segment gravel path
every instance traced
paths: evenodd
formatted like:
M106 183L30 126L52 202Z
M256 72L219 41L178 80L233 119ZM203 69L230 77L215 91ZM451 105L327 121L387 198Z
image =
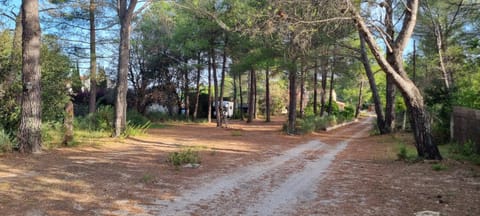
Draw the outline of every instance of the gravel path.
M369 119L339 132L344 139L334 144L327 144L319 140L314 140L291 149L266 161L238 169L205 184L201 184L193 190L183 191L179 196L172 200L158 200L151 205L143 206L147 212L156 215L293 215L298 207L307 208L310 200L321 199L314 192L321 181L328 173L328 169L336 155L347 147L351 140L366 134L370 128L370 120Z

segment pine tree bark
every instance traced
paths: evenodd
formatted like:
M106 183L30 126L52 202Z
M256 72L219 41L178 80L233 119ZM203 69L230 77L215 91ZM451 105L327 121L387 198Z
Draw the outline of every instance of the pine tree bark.
M138 0L130 0L129 3L131 4L127 4L127 0L118 0L118 13L120 24L120 38L119 51L118 70L116 86L115 113L115 119L114 123L115 127L114 134L115 137L119 137L124 131L126 127L127 99L128 83L127 75L128 77L128 67L130 55L129 51L130 45L130 41L131 25L132 17Z
M39 21L38 0L22 0L22 25L23 29L22 38L22 84L21 117L20 124L17 136L19 147L19 151L23 153L36 153L41 152L42 143L41 142L41 125L42 121L41 102L41 87L40 83L41 79L40 63L41 33L40 25Z
M89 108L89 113L94 113L96 110L96 102L97 88L97 84L96 77L97 79L96 66L96 36L95 15L96 5L95 0L90 0L89 11L90 34L90 85Z
M393 79L392 75L386 74L386 96L385 119L385 129L387 133L393 132L395 128L395 104L396 94L395 83ZM389 64L395 65L395 58L394 53L392 46L394 42L395 32L393 20L393 4L392 0L386 0L384 6L386 10L385 16L384 20L386 28L387 40L386 59Z
M65 107L64 126L64 137L62 143L62 145L66 146L70 144L73 141L74 137L74 127L73 123L74 119L74 106L72 101L70 100L66 103Z
M185 113L185 117L187 121L189 121L190 115L190 100L189 95L190 97L189 86L189 82L190 84L189 77L188 69L185 68L184 75L184 95L185 95L184 99ZM185 63L187 63L186 60Z
M303 118L304 116L304 102L305 84L305 71L306 65L305 67L304 63L302 59L302 63L300 67L300 100L299 104L300 118Z
M211 51L212 59L212 73L214 85L214 98L215 110L216 116L215 114L216 120L216 125L217 127L221 127L221 115L220 113L222 104L220 104L219 96L219 92L218 79L217 73L216 56L215 51L212 47Z
M372 94L373 102L374 102L374 106L377 118L377 127L379 130L380 134L386 134L387 132L386 128L385 127L385 121L383 113L382 106L381 102L376 83L373 72L371 68L365 45L365 39L363 35L359 30L360 46L360 50L362 63L364 67L369 83Z
M326 109L326 104L325 106L326 98L327 79L328 72L327 69L327 60L323 60L322 64L322 73L321 92L321 99L320 101L321 105L320 116L324 116Z
M197 119L198 108L199 104L200 88L201 69L200 67L201 59L200 53L198 53L197 66L196 83L196 88L195 103L193 115L193 120L196 121Z
M220 101L219 99L220 105L220 111L223 112L224 112L223 107L224 89L225 85L225 79L227 60L227 48L228 40L228 36L225 32L224 47L223 46L222 60L221 78L220 85ZM219 126L222 127L223 122L222 121L220 118Z
M243 105L244 103L243 99L242 82L242 76L239 72L238 80L239 84L238 83L239 87L239 91L240 105L240 117L243 122L244 120L244 116Z
M296 67L297 67L295 62L292 62L293 66L289 69L289 97L288 118L288 124L287 133L290 134L295 134L296 132L296 128L295 130L296 124L296 113L297 93L296 81L297 77L297 71Z
M254 115L254 111L255 107L254 105L255 101L254 96L255 98L255 91L254 82L255 72L252 68L250 71L249 81L250 79L249 88L248 107L248 116L247 123L251 123L253 121Z
M212 62L211 58L212 58L210 54L208 56L208 108L207 119L208 123L211 123L212 105L212 94L211 90L212 70Z
M327 111L329 115L332 115L333 109L332 111L333 102L333 98L334 80L334 72L333 68L335 67L336 60L335 62L335 55L333 58L333 65L330 67L332 68L331 71L329 94L328 110Z
M355 118L358 118L360 112L361 104L362 106L363 94L363 86L364 84L362 79L360 82L359 92L358 99L358 101L356 107L355 114Z
M318 81L318 64L317 60L315 60L314 67L314 84L313 91L314 89L313 102L313 111L315 116L318 115Z
M257 80L256 73L254 70L253 75L253 90L254 94L253 92L254 97L253 104L253 118L256 119L258 118L257 113L258 115L257 108L258 101L257 98Z
M266 120L264 121L269 122L271 121L271 110L270 102L271 104L270 93L270 78L269 80L270 73L270 69L268 65L267 66L265 76L265 91L266 89L265 96L265 102Z

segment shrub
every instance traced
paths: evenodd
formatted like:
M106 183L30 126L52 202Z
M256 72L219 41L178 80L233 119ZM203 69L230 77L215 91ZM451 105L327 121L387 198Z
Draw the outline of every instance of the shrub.
M6 152L10 152L16 147L15 142L13 138L10 133L6 132L3 128L0 128L0 152L2 153Z
M86 130L95 131L112 131L113 129L114 114L114 110L112 106L100 106L95 113L91 113L89 114L85 117L78 117L74 119L75 128Z
M41 130L43 146L47 148L52 148L60 146L63 140L64 131L63 124L58 122L44 122L43 124L42 122Z
M200 159L199 155L197 151L191 148L185 148L178 152L173 152L168 155L167 162L177 167L186 164L193 163L191 164L196 164L200 163Z
M402 143L398 145L398 148L397 159L403 161L413 161L417 158L415 149L406 145Z
M476 153L475 143L471 142L473 141L469 141L463 144L455 143L451 143L449 150L450 155L452 159L459 160L464 160L473 162L475 164L480 165L480 154Z
M134 110L132 110L127 112L127 122L128 122L132 125L141 126L139 125L144 125L151 121L146 117L144 116L140 113Z
M327 119L324 117L316 116L315 119L315 129L318 130L325 130L327 127Z
M296 132L300 134L305 134L313 132L316 129L315 118L314 116L310 116L302 119L297 119L296 126Z
M326 126L328 127L332 126L337 125L337 119L335 115L328 115L326 118L326 124L327 122Z

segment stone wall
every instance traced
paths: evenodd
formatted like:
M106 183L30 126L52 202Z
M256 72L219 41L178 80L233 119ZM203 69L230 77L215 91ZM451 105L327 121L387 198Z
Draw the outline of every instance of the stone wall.
M453 136L454 140L460 143L464 143L470 140L476 144L477 153L480 153L480 110L476 110L462 107L454 107L453 112Z

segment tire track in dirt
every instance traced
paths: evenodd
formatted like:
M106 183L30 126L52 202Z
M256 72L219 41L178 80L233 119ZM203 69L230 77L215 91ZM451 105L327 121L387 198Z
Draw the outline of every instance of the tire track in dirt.
M157 200L152 205L144 206L145 211L157 215L279 215L294 214L297 205L303 205L309 201L317 198L314 192L318 184L326 174L328 168L337 154L345 149L351 140L359 137L370 129L370 120L368 119L360 123L338 131L345 139L333 145L326 144L318 140L313 140L286 151L266 161L238 169L229 174L217 178L192 190L185 191L178 197L173 200Z

